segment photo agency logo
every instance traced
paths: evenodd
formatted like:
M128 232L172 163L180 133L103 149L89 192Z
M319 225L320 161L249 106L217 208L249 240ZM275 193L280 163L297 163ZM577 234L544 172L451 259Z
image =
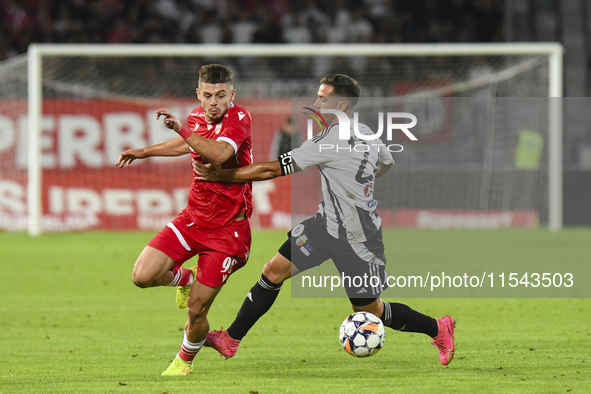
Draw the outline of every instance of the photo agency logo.
M318 111L308 107L301 107L311 112L302 112L311 117L307 122L307 139L314 139L314 124L313 119L318 124L321 130L328 130L328 126L326 121L322 114L334 114L339 122L335 125L339 128L338 139L344 141L348 141L348 144L343 146L327 143L319 143L319 152L331 150L343 150L365 152L373 148L378 149L382 144L392 153L403 152L403 146L400 144L391 143L393 139L393 132L396 130L402 131L411 141L417 141L416 136L409 130L417 124L417 117L411 113L401 112L386 112L385 117L383 112L378 112L378 128L376 132L366 133L361 132L359 126L359 112L353 112L351 118L345 113L339 110L331 109L321 109ZM360 144L356 144L350 143L356 139L367 142ZM400 123L394 123L403 119L410 120L410 122ZM384 117L386 120L386 125L384 128ZM385 131L385 139L381 138ZM365 131L371 129L364 127ZM353 137L351 134L351 129L353 132Z

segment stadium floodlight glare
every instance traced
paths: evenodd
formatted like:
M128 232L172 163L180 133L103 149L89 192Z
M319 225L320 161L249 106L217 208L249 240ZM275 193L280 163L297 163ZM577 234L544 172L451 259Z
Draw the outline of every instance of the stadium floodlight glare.
M437 59L445 58L484 57L497 57L506 61L507 66L496 69L492 75L477 78L452 81L452 90L457 92L477 88L493 83L510 80L522 72L536 73L528 82L519 83L517 95L529 96L528 89L540 89L544 90L531 95L554 98L562 97L562 65L563 47L557 43L510 43L504 44L446 44L296 45L119 45L87 44L80 45L58 44L30 44L27 56L28 78L28 188L27 192L28 220L28 233L33 236L41 233L42 195L41 123L44 100L44 87L52 87L63 92L71 87L72 95L94 89L101 90L101 97L105 97L105 87L96 81L90 81L85 87L78 78L75 84L51 79L58 67L51 62L59 57L65 60L78 58L93 59L171 58L233 59L237 62L253 69L257 67L256 59L295 58L293 59L339 57L372 59L382 57L434 59L424 64L432 63L438 67ZM551 231L559 231L562 226L562 104L560 99L550 100L547 114L548 128L547 201L547 223ZM277 84L281 84L281 72L275 70L273 62L269 61L266 66L274 72ZM442 95L449 93L449 87L442 83L432 87L434 91L440 90ZM113 96L131 98L134 94L115 92ZM540 69L539 63L531 65L532 58L540 58L544 64ZM50 72L46 71L48 65L56 68ZM100 66L86 63L89 69ZM263 74L261 86L265 83L264 78L271 78ZM375 78L391 78L383 74ZM522 59L514 62L505 59ZM428 75L428 69L420 71ZM120 70L127 68L120 65ZM95 77L88 73L90 79ZM506 94L512 94L510 89ZM126 82L122 76L122 83Z

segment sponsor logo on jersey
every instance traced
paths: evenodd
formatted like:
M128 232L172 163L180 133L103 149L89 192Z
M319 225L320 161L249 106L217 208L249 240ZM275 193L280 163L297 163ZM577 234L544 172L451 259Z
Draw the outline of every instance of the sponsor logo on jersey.
M238 111L238 116L240 121L244 118L245 114L241 111L239 113Z
M300 249L301 252L306 256L310 256L310 253L303 245Z

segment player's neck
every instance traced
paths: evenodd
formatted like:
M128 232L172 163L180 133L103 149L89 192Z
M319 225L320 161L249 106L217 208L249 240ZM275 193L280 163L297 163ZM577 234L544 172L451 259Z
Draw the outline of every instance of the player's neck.
M327 123L327 129L329 129L333 126L339 123L338 120L338 118L335 118L335 119ZM351 114L350 113L346 113L346 115L350 118L351 118Z

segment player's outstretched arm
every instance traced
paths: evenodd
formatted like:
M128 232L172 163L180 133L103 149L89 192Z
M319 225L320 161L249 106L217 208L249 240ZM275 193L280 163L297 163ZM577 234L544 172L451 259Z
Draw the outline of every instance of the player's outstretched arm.
M143 148L135 149L130 149L122 152L115 165L120 167L129 166L135 159L142 159L153 156L165 156L170 157L183 155L190 152L190 148L180 136L175 139Z
M208 139L193 133L176 118L171 112L164 108L157 110L156 114L158 119L162 116L164 116L163 122L166 127L173 130L179 134L193 150L206 160L207 162L215 164L221 164L228 160L235 153L233 147L228 143L224 141L219 141Z
M222 169L219 165L203 164L193 160L193 167L197 175L195 178L198 180L214 182L244 183L251 181L262 181L276 178L283 175L281 169L279 160L251 164L246 166L229 169Z

